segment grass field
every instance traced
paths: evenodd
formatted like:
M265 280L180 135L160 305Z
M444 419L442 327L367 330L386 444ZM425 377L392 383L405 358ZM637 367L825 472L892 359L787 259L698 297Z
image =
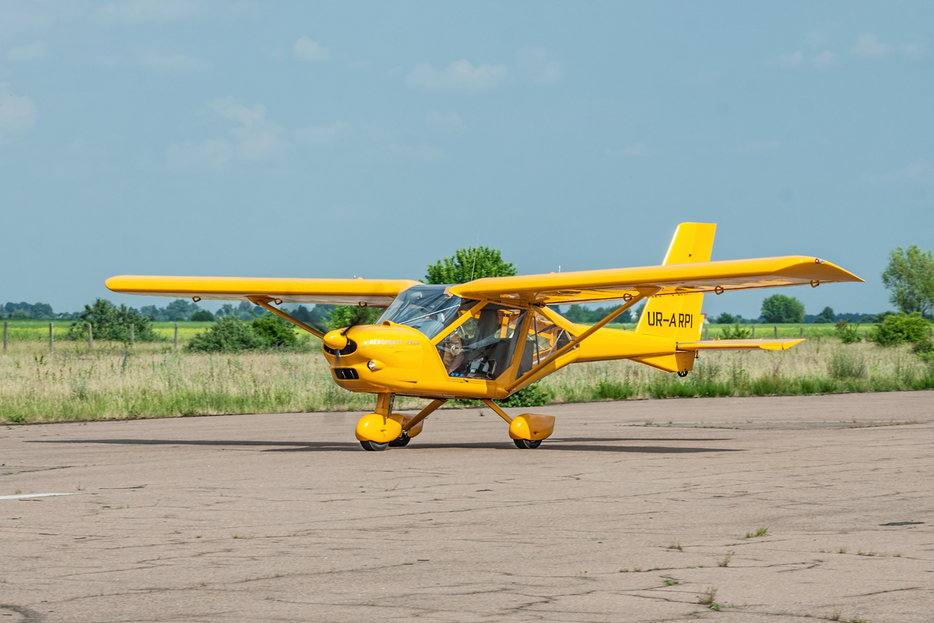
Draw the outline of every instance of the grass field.
M86 341L63 340L68 325L61 327L51 355L48 348L48 322L18 321L10 325L11 339L5 353L0 354L0 422L10 423L237 413L292 412L371 409L374 397L346 392L335 385L314 337L310 352L271 352L218 355L195 354L173 350L174 323L157 323L157 330L167 337L166 341L136 344L132 352L122 343L96 341L90 350ZM698 396L777 395L924 389L934 387L934 367L913 354L908 347L882 348L866 343L844 345L838 339L819 334L833 325L804 325L809 340L789 351L704 352L690 375L683 379L627 361L573 365L546 378L540 384L551 402L572 402ZM180 345L210 323L180 323ZM414 409L425 403L421 400L400 398L396 403L398 409ZM793 335L800 334L800 325L781 327Z
M741 324L744 329L755 330L756 337L769 338L777 336L783 338L829 336L834 335L835 324L802 324ZM31 341L48 342L50 321L45 320L8 320L9 341ZM213 322L194 322L186 321L178 323L180 341L185 342L198 332L211 326ZM166 341L174 340L174 322L152 322L154 332ZM71 321L52 321L56 341L63 340L74 322ZM710 324L706 325L707 339L717 339L729 325ZM608 328L634 330L636 323L610 323ZM859 330L861 335L868 331L871 325L860 325Z

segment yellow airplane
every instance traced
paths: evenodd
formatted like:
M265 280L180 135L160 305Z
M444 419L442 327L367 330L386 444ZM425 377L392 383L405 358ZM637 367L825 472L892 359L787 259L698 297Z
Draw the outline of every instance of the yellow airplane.
M421 432L425 418L449 399L479 399L509 424L509 434L518 448L536 448L553 433L555 417L532 414L510 417L495 402L572 363L627 359L686 377L699 351L709 349L753 349L784 350L802 341L798 339L701 341L703 293L823 283L864 281L841 267L809 255L710 262L716 224L682 223L677 229L663 263L656 266L479 279L459 285L425 285L411 280L118 276L106 281L108 289L122 293L223 300L248 300L322 339L324 353L337 384L350 391L376 394L376 409L359 420L355 433L363 448L370 451L405 445ZM285 303L356 305L386 308L377 323L323 333L273 306ZM573 324L549 306L618 300L621 305L591 327ZM605 328L608 323L643 299L648 299L635 332ZM414 416L392 412L395 395L432 399L430 403Z

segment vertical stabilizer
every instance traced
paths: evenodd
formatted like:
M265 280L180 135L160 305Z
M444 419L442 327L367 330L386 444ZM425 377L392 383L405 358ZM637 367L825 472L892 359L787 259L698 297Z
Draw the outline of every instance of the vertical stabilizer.
M649 299L645 307L636 329L637 333L651 336L671 338L679 342L692 342L700 339L703 319L701 313L703 294L671 295ZM664 260L663 265L704 262L710 261L716 224L692 223L681 223L676 231Z

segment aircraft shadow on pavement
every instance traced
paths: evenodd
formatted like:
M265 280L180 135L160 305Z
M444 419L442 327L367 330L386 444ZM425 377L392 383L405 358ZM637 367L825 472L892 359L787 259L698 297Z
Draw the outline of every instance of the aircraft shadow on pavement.
M215 446L264 448L263 452L303 452L307 451L330 452L362 452L360 445L355 442L311 442L244 440L126 439L72 439L68 440L34 440L27 443L107 444L122 445ZM547 441L535 452L556 451L674 454L743 451L735 448L688 447L641 445L606 445L606 442L632 441L644 443L648 441L691 441L695 442L718 441L728 441L728 439L699 439L693 440L677 439L579 438L563 438ZM420 443L414 439L411 446L405 450L398 448L393 451L411 451L415 449L487 449L516 451L512 443L504 442Z

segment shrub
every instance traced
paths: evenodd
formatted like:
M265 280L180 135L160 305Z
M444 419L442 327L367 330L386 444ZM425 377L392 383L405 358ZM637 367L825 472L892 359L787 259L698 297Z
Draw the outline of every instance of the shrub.
M150 319L128 308L124 305L116 306L107 300L98 298L92 305L85 305L85 310L77 314L76 320L69 329L66 339L77 340L86 338L86 325L90 324L92 328L92 334L95 339L129 342L130 336L130 324L134 325L134 341L149 342L160 340L151 327Z
M542 406L549 403L549 396L547 391L537 383L533 384L516 392L507 399L498 404L504 408L520 408Z
M208 329L195 335L186 346L186 350L193 352L234 352L259 349L268 346L266 342L254 329L250 323L245 322L234 316L224 316Z
M750 338L752 332L750 328L744 327L736 323L731 330L730 326L723 329L720 337L723 339L745 339Z
M849 323L849 319L838 321L835 326L835 330L837 335L845 345L858 342L862 341L858 334L858 329L859 325L851 326Z
M931 326L918 311L911 314L902 314L886 316L881 323L873 327L870 332L869 340L881 346L895 346L907 342L917 344L930 341L930 334Z
M190 320L193 321L198 321L202 322L207 321L215 321L214 315L210 311L206 310L198 310L191 315Z
M298 340L292 324L276 315L267 312L262 316L253 320L250 324L253 330L261 339L265 346L276 348L292 346Z

